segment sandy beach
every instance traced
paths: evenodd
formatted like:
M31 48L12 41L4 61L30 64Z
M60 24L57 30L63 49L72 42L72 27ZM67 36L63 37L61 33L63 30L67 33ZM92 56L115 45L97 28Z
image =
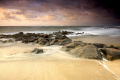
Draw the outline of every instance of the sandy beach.
M66 52L61 50L61 47L59 46L44 46L44 47L39 45L30 43L31 44L26 44L15 42L17 43L13 43L7 44L9 43L3 44L1 42L0 51L0 80L120 80L120 69L119 71L120 64L120 60L110 61L96 60L90 59L86 59L76 58L70 55ZM30 53L30 50L34 48L40 48L44 49L44 53L40 54L34 54Z

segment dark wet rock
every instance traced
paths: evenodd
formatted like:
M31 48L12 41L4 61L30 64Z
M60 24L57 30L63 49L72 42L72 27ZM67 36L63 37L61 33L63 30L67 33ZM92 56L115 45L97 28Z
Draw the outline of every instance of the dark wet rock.
M55 39L61 39L62 37L62 35L61 34L57 34L55 37Z
M21 37L19 37L14 40L16 41L20 41L24 38Z
M38 48L34 48L31 52L32 53L34 53L37 49Z
M39 44L44 45L48 42L47 40L43 38L39 38L38 41Z
M22 39L22 43L28 43L28 39L24 38Z
M112 48L103 48L99 50L101 51L103 56L108 60L111 60L120 59L120 50L119 50Z
M40 54L38 53L43 53L43 49L40 49L36 48L32 50L31 53Z
M24 34L23 32L19 32L19 33L13 35L14 38L22 37Z
M35 54L43 53L43 49L37 49L35 52Z
M60 38L62 39L70 39L65 35Z
M22 32L17 33L20 35L21 35L25 34Z
M28 42L33 42L37 39L33 36L31 36L28 40Z
M92 44L98 48L106 48L106 45L104 44L98 43L94 43Z
M115 47L114 45L110 45L108 48L120 49L118 48L120 47Z
M71 50L70 53L71 54L77 57L79 57L89 59L102 59L102 56L98 50L97 47L96 47L93 45L87 45L82 47L80 46Z
M45 34L44 33L43 38L50 38L51 36L47 34Z

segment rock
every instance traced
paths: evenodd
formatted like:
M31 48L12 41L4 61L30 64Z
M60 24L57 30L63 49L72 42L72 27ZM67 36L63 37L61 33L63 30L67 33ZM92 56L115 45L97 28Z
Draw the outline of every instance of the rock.
M43 53L43 49L37 49L35 52L35 54Z
M17 33L20 35L21 35L25 34L22 32Z
M58 40L60 46L61 45L65 45L73 42L72 41L71 39L64 39L62 40Z
M28 42L33 42L37 39L33 36L31 36L28 40Z
M5 41L0 41L3 43L7 43L7 40L3 40Z
M44 33L43 38L49 38L49 35L45 34Z
M28 39L23 38L22 41L22 43L28 43Z
M44 45L48 42L46 39L42 38L43 39L39 38L38 41L39 44Z
M36 48L32 50L31 53L40 54L38 53L43 53L43 49L40 49Z
M58 40L55 39L51 41L50 44L51 45L59 45L59 44Z
M62 35L61 34L57 34L55 37L55 39L61 39L62 37Z
M22 39L22 37L19 37L14 40L16 41L21 41Z
M34 53L37 49L38 48L34 48L31 52L32 53Z
M72 43L70 43L66 45L66 48L75 48L76 46L76 44Z
M120 50L119 50L112 48L103 48L99 50L103 53L103 55L107 60L111 60L120 59Z
M70 54L74 55L74 56L83 58L92 59L102 59L102 56L98 50L94 45L85 45L87 46L82 46L84 47L80 46L70 51Z
M60 38L62 39L70 39L65 35Z
M50 46L50 43L48 41L45 46Z
M120 49L118 48L120 47L115 47L114 45L110 45L108 48Z
M6 42L15 42L11 39L10 39Z
M25 34L23 32L19 32L19 33L12 35L16 38L21 37Z
M77 47L79 45L83 47L83 46L87 45L81 41L74 41L74 43Z
M64 47L63 45L62 50L66 51L70 51L71 50L75 48L67 48L65 45Z
M104 44L98 43L94 43L92 44L98 48L106 48L106 45Z
M38 40L35 40L34 43L38 43Z

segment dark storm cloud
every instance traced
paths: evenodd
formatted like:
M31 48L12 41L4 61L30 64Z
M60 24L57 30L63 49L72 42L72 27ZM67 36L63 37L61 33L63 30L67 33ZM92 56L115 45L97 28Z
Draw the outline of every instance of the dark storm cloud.
M42 12L46 12L46 13L50 11L55 12L53 11L62 10L66 11L66 13L73 15L77 15L75 14L82 16L86 16L90 14L87 13L80 13L82 12L86 12L84 11L95 14L94 18L99 19L99 17L109 19L107 20L112 19L117 19L114 21L115 24L115 21L117 22L117 23L120 22L120 17L119 2L116 0L0 0L0 7L8 9L15 9L22 10L17 12L13 12L13 14L24 14L28 11ZM27 17L31 16L31 18L33 17L30 15ZM34 17L35 17L37 16L32 16ZM21 11L23 10L25 11ZM117 21L116 20L119 20Z

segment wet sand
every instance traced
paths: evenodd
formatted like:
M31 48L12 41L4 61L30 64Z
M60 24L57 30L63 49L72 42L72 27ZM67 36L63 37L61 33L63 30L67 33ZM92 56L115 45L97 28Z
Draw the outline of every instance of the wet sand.
M0 80L120 80L120 64L119 66L120 60L116 60L111 62L107 61L98 60L86 59L75 58L67 53L68 52L61 51L61 47L57 46L54 46L44 47L34 44L26 44L17 43L13 44L0 44L3 46L0 46L0 54L2 54L0 57ZM37 48L42 48L44 49L44 53L42 54L31 54L30 51L32 49Z
M117 36L82 36L80 37L72 37L70 38L74 41L78 41L78 40L88 43L101 43L105 44L109 46L110 45L120 46L120 36L115 37Z

